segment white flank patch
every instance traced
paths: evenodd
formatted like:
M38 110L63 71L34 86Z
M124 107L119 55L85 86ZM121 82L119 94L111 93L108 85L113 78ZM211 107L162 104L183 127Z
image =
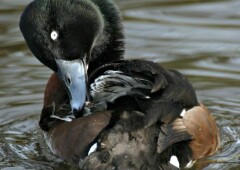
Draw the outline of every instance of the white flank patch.
M171 164L177 167L178 168L180 168L179 162L177 157L174 155L172 156L171 156L170 160L170 164Z
M181 115L183 118L186 112L186 109L183 109L180 115Z
M96 151L97 147L97 143L96 143L94 144L93 144L89 150L88 155L90 155L92 153Z

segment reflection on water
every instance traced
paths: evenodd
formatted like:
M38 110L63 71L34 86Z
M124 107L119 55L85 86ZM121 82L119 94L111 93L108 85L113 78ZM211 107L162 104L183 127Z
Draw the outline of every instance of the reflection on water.
M190 0L122 0L117 2L123 12L124 22L126 30L127 43L126 58L142 58L152 60L161 63L165 66L172 69L176 69L188 76L197 91L198 96L200 101L207 105L215 117L220 128L221 136L221 147L216 155L199 160L193 169L205 167L207 169L240 169L240 141L239 137L240 133L240 120L239 116L240 110L240 57L240 1L236 0L204 0L200 1ZM1 59L0 66L0 98L0 169L10 167L13 169L74 169L51 154L42 138L42 134L38 126L38 120L40 111L42 106L43 90L51 71L44 67L34 58L27 48L18 28L18 23L20 14L24 7L30 0L13 1L3 0L0 3L0 55Z

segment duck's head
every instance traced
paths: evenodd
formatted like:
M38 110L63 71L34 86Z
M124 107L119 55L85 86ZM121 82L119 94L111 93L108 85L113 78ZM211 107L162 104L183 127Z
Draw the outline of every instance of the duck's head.
M97 67L109 62L120 59L123 53L124 39L122 24L120 15L118 10L114 4L108 0L53 0L35 0L27 6L21 17L20 24L20 28L29 48L36 57L45 65L57 73L59 79L63 81L68 92L72 111L80 111L85 102L87 93L86 85L87 81L87 73Z

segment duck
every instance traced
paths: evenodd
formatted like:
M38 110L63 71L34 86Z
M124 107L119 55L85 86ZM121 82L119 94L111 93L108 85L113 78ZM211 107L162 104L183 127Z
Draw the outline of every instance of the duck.
M43 132L47 143L53 153L67 162L75 164L81 169L174 169L178 167L171 164L171 158L176 157L180 168L189 167L197 159L214 154L219 146L219 132L215 121L209 110L197 100L196 92L189 81L180 73L174 70L168 70L156 63L145 60L127 60L123 58L125 45L122 18L119 10L112 0L34 0L25 9L21 17L19 26L29 48L37 59L54 72L50 77L45 88L43 106L40 117L39 125Z

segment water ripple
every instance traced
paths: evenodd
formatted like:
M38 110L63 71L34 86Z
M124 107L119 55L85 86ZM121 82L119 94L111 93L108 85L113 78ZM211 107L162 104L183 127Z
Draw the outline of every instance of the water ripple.
M240 60L239 56L240 48L240 1L236 0L135 0L123 0L117 2L123 12L124 24L126 31L126 58L148 59L160 63L169 69L176 69L188 77L197 91L198 99L207 106L217 120L221 135L220 148L216 155L198 160L193 169L239 169L240 141L239 137L240 131L239 117L240 109ZM56 169L73 169L75 168L65 164L53 155L48 148L38 127L38 121L41 110L44 87L52 71L46 68L29 52L18 27L20 14L23 9L31 0L1 0L0 5L0 75L1 79L0 86L0 169L45 169L49 170Z

